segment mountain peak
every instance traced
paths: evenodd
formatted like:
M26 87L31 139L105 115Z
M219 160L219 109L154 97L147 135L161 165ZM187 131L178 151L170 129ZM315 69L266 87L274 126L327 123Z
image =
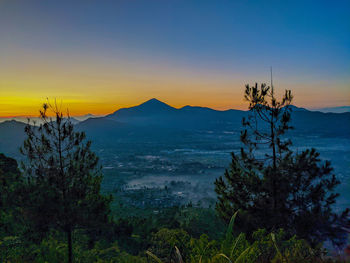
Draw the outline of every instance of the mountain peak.
M148 100L145 102L135 107L142 109L155 110L167 110L174 109L174 108L163 102L155 98L151 98L153 99Z
M170 106L165 103L155 98L152 98L148 100L141 104L139 105L143 105L147 104L150 105L148 104L155 105L165 105Z
M147 101L149 102L162 102L156 98L152 98Z
M150 99L136 106L128 108L123 108L118 110L112 114L107 116L108 117L114 117L118 116L118 118L122 118L123 117L128 118L138 116L144 116L157 115L166 113L176 111L176 109L161 101L155 98Z

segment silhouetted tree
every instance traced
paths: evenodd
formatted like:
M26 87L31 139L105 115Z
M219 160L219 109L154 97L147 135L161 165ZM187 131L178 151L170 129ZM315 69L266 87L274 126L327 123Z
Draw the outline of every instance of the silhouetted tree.
M72 235L75 229L95 229L100 227L103 223L108 221L109 209L111 198L100 194L100 187L102 176L97 157L90 149L91 141L86 141L84 132L75 132L69 116L65 118L56 103L54 106L48 103L43 105L40 116L42 122L39 126L27 125L25 129L27 137L21 149L22 153L29 159L23 163L23 169L28 179L27 195L28 201L24 213L29 221L33 223L34 230L43 233L53 229L63 231L67 234L68 262L72 262ZM54 117L48 117L48 112L53 113Z
M7 235L14 235L16 231L20 232L19 231L18 227L16 217L18 217L19 212L19 208L20 198L18 194L22 186L23 179L18 168L17 161L0 153L0 238L1 238Z
M333 173L329 162L322 163L319 158L319 154L313 149L304 151L300 153L294 153L290 150L291 140L285 138L285 132L292 128L290 124L292 95L288 89L280 102L276 100L273 88L263 84L252 86L246 85L245 98L249 103L249 114L247 118L243 118L243 124L245 128L241 133L241 141L244 145L239 154L232 153L232 161L229 169L225 171L224 177L218 178L215 183L215 190L218 196L216 208L220 215L228 222L235 211L241 210L239 224L251 232L258 228L265 228L271 231L282 227L291 234L296 234L314 244L330 238L337 244L343 242L344 234L341 225L347 222L348 210L344 211L339 217L332 209L332 205L334 205L339 194L333 192L339 182Z

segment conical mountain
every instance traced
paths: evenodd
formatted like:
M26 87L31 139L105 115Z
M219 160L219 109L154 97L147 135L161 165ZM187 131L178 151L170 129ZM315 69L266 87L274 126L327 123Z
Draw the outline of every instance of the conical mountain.
M144 117L148 116L161 115L170 113L176 111L176 109L163 102L160 101L154 98L151 99L139 105L132 107L126 108L122 108L109 115L105 116L108 118L116 118L119 120L126 118Z

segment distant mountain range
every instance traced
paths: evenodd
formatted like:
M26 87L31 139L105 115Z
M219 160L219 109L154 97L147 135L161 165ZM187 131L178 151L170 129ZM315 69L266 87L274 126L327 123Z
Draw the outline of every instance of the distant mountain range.
M186 106L178 109L156 99L151 99L137 106L128 108L122 108L109 115L102 117L89 118L80 122L76 120L76 128L79 130L84 130L90 139L101 144L109 145L116 141L131 141L135 142L154 141L164 141L165 144L170 141L183 140L186 136L190 134L211 132L213 133L238 132L242 129L242 118L247 116L248 112L239 110L228 110L220 111L204 107ZM323 113L319 111L310 111L305 109L292 106L292 124L295 128L293 133L297 133L309 135L317 135L333 137L346 137L350 138L350 112L342 113ZM0 124L0 152L15 154L24 139L24 124L17 121L6 121Z
M33 117L19 116L15 116L13 117L0 117L0 123L7 121L15 120L16 121L26 123L28 122L28 118L32 121L34 121L39 124L41 123L41 121L39 117ZM90 118L101 117L102 117L101 115L85 114L87 115L71 116L71 121L75 124L79 122L83 121Z
M246 112L237 110L233 110L219 111L204 107L185 106L179 109L172 107L165 103L153 98L137 106L128 108L122 108L111 114L106 116L105 119L107 119L121 122L139 126L148 126L152 125L160 127L180 129L183 130L194 130L209 129L219 130L227 128L234 127L241 122L242 117L246 115Z
M105 120L111 120L136 126L155 126L159 127L190 131L196 130L217 131L238 131L242 129L242 118L248 115L248 111L234 110L227 110L221 111L203 107L187 106L177 109L166 104L156 99L152 99L137 106L128 108L124 108L104 117ZM291 105L292 111L292 124L295 128L295 132L303 133L308 132L322 134L329 136L350 136L350 113L326 113L311 111Z
M328 107L316 109L314 109L314 111L318 111L326 113L341 113L350 112L350 106L341 106L337 107Z

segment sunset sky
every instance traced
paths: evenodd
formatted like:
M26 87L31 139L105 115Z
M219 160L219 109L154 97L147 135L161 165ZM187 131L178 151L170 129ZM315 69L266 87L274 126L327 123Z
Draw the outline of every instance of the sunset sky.
M350 1L189 1L165 0L151 1L133 0L117 1L77 0L73 1L33 0L0 0L0 116L37 115L38 109L46 98L62 100L73 115L110 113L121 107L133 106L154 97L176 107L187 105L207 106L218 109L247 109L243 98L244 84L270 81L270 66L273 67L274 85L281 94L285 89L292 89L295 97L294 105L310 108L350 105Z

